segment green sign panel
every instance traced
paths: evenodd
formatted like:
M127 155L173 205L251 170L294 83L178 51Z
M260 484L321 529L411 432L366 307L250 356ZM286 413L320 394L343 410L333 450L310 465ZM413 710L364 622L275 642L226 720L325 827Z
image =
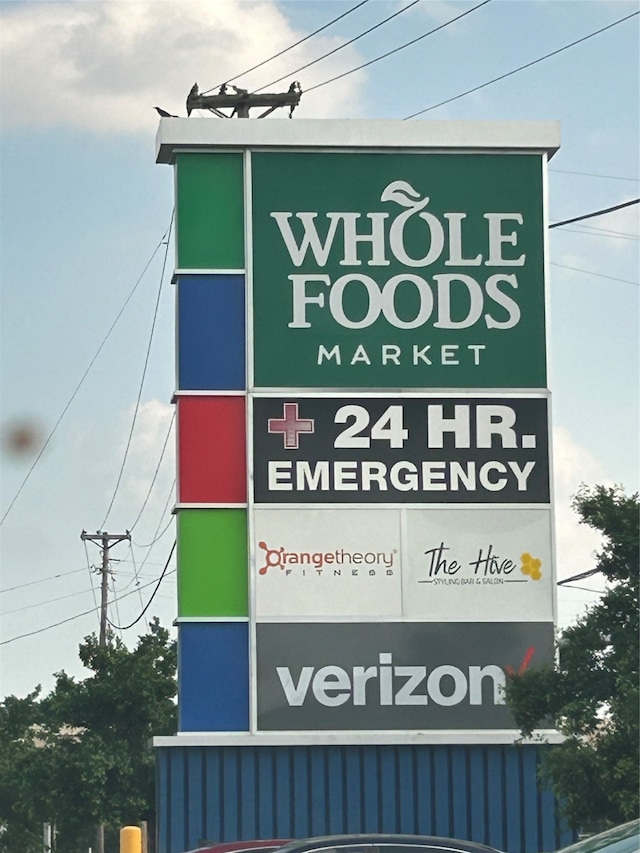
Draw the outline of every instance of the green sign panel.
M176 264L179 269L244 269L244 261L243 158L239 152L203 154L181 153L176 156L176 219L177 251Z
M228 617L246 617L248 613L247 560L247 514L245 509L235 508L213 509L190 509L178 512L178 562L180 569L178 575L178 612L181 617L213 616Z
M326 152L256 152L252 154L252 227L254 382L255 387L370 388L546 388L542 156L534 154L394 153Z

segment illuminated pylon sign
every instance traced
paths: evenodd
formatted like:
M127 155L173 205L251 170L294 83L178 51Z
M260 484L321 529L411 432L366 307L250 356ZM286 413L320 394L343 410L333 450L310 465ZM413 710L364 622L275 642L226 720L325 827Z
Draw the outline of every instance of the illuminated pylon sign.
M300 742L331 730L352 744L364 733L394 732L398 743L437 729L465 733L475 743L488 743L482 732L500 732L506 743L516 730L501 691L510 667L517 671L528 653L531 667L553 663L554 591L546 342L546 160L559 144L556 123L298 121L294 122L231 122L163 118L157 159L175 165L177 336L179 732L244 734L253 741L273 732L296 733Z

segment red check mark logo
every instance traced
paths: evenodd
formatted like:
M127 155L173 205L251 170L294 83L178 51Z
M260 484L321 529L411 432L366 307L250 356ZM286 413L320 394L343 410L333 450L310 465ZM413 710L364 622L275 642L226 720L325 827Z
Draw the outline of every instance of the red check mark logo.
M519 675L521 675L527 670L535 652L535 646L530 646L527 650L522 660L517 673ZM510 676L514 676L517 674L511 665L506 665L505 668L506 673Z

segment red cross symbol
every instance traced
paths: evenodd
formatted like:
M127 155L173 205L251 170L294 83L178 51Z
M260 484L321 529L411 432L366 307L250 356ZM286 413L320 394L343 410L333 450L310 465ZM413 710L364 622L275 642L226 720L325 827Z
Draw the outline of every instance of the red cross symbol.
M287 449L299 449L299 433L314 433L314 419L298 418L298 403L285 403L283 409L283 418L268 418L268 433L273 434L281 433L284 437L284 447Z

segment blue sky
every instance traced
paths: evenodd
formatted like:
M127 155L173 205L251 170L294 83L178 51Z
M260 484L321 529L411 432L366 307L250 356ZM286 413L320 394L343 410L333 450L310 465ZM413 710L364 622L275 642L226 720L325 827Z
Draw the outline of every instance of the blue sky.
M50 690L56 670L83 676L77 645L99 625L96 611L98 548L79 539L82 530L132 531L133 543L114 547L115 590L109 617L120 626L136 620L156 584L174 540L171 506L175 462L172 437L161 455L171 421L174 383L172 247L163 245L173 206L171 169L154 163L156 104L184 116L184 98L195 80L205 90L275 54L357 4L340 0L104 2L46 2L0 3L1 57L1 315L2 559L0 581L0 695L23 695L38 684ZM638 15L532 66L461 97L455 97L639 11L639 3L620 0L492 0L460 20L385 59L305 94L295 118L403 118L454 97L415 120L560 120L563 145L549 166L549 214L552 223L639 197L639 34ZM590 568L597 538L578 524L568 504L580 483L622 483L629 492L638 489L638 206L550 231L550 383L553 405L558 575L562 578ZM306 90L373 59L479 5L461 0L406 2L371 0L324 31L235 83L254 90L285 74L282 90L295 78ZM176 614L175 573L167 575L147 613L169 625ZM559 622L570 623L595 596L584 589L560 588ZM392 21L305 70L296 70L409 5ZM146 359L148 363L126 462L116 491ZM21 450L14 440L26 426L34 440ZM121 636L130 644L144 627L144 618ZM582 585L596 591L602 587L597 577ZM118 321L82 380L117 317ZM43 439L51 438L37 462Z

